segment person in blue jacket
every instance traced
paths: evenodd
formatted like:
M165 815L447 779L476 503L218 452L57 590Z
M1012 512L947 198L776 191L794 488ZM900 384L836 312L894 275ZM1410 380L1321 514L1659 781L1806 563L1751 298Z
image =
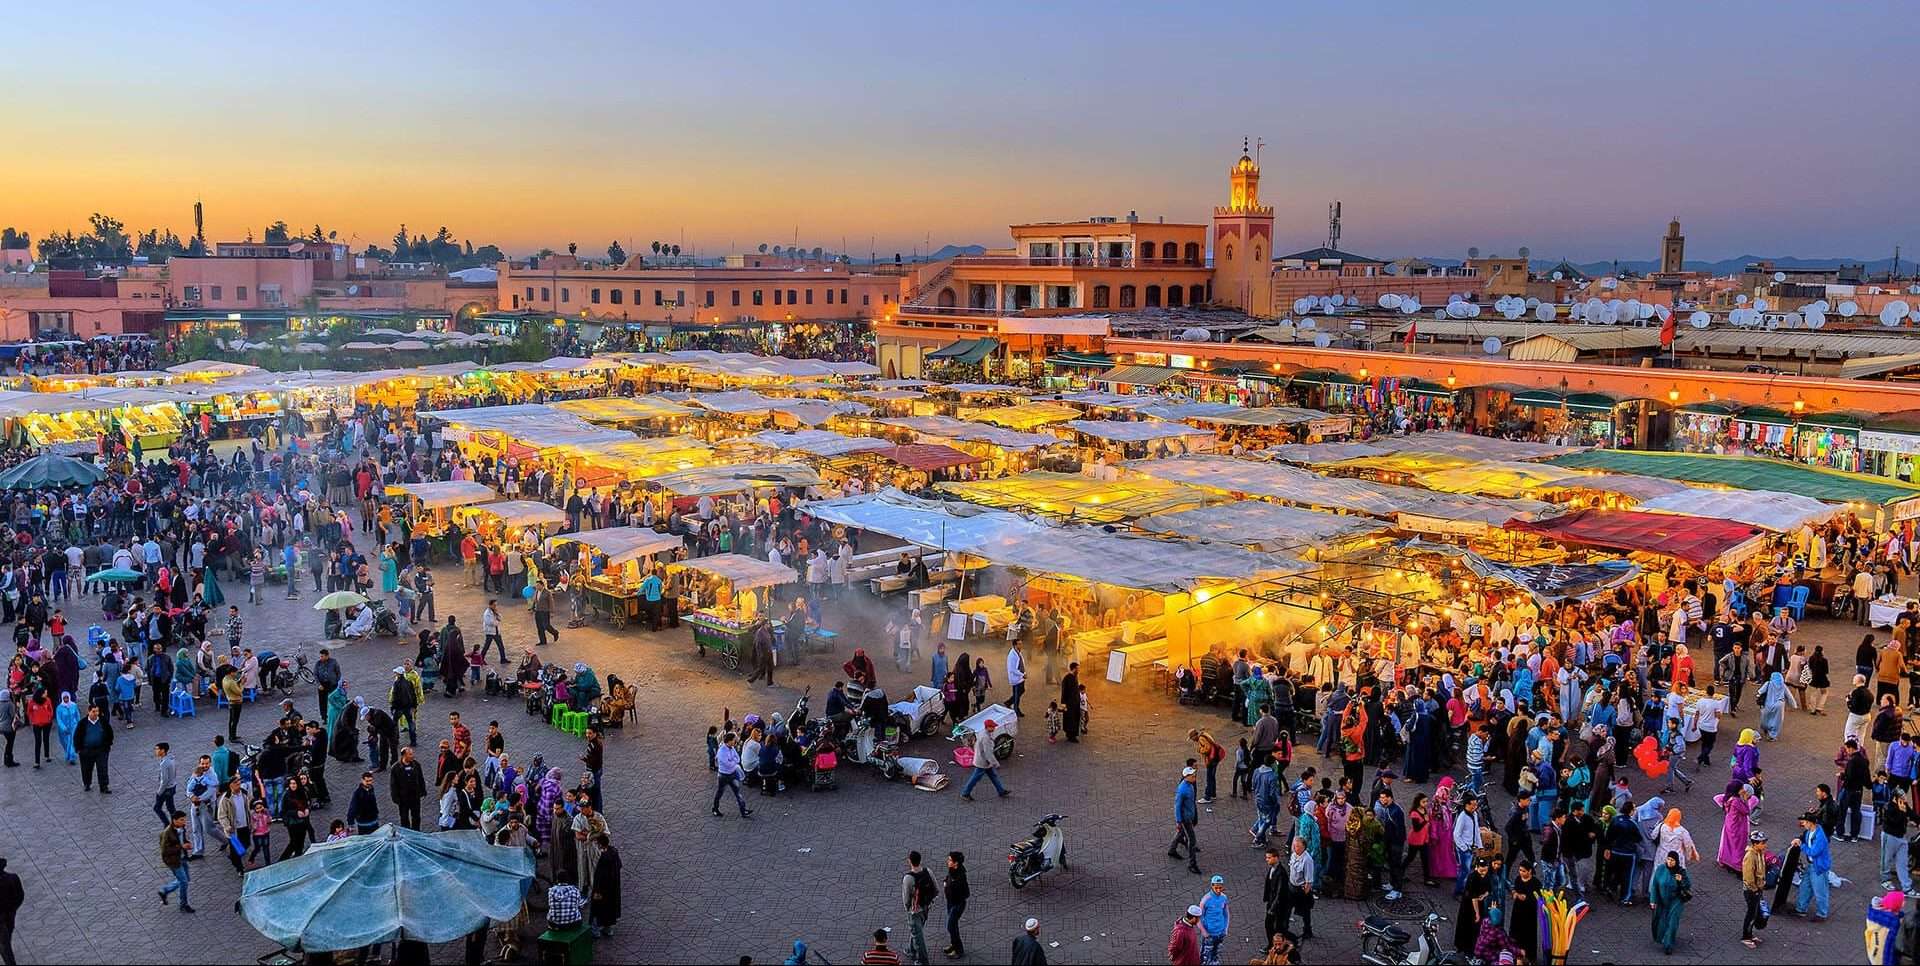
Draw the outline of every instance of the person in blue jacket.
M1802 877L1796 911L1804 915L1808 910L1810 902L1814 909L1814 921L1824 921L1830 914L1829 892L1830 886L1828 874L1832 866L1832 857L1828 836L1820 826L1817 813L1807 812L1800 817L1801 832L1799 839L1805 871Z
M1181 781L1177 784L1174 805L1176 828L1176 835L1168 851L1169 856L1178 859L1183 857L1179 851L1183 843L1187 846L1188 870L1197 875L1201 871L1197 864L1198 847L1196 829L1198 817L1196 782L1197 771L1191 762L1183 769Z

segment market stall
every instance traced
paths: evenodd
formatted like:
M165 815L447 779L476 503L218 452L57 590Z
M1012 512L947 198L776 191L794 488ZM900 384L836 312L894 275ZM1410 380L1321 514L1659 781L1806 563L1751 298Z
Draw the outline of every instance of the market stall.
M641 527L625 526L556 535L547 539L546 549L560 559L566 559L564 548L570 545L585 548L585 555L575 560L590 609L618 627L642 617L644 604L641 598L640 586L646 575L654 569L649 557L682 549L685 538ZM654 615L656 626L660 615Z
M492 488L474 481L437 481L389 486L385 493L390 497L403 497L408 503L406 516L411 521L410 532L412 542L417 545L425 544L430 556L445 560L452 555L453 548L449 544L449 535L452 525L452 512L455 508L497 500L498 495Z
M667 564L668 573L684 576L684 591L679 603L684 621L692 626L697 645L717 651L728 666L737 668L741 655L750 652L756 623L768 615L769 589L798 580L794 569L752 557L731 553L691 559Z
M544 502L528 500L508 500L489 503L462 505L451 510L454 521L475 534L485 542L537 546L548 528L564 525L568 521L564 511Z
M1127 459L1170 456L1211 450L1215 441L1214 432L1182 424L1155 420L1132 421L1076 419L1060 425L1073 432L1080 442L1083 462L1115 462Z
M938 489L966 501L986 507L1031 513L1068 520L1108 523L1122 522L1145 516L1200 506L1215 500L1206 492L1191 486L1146 478L1109 481L1091 476L1044 471L1034 471L1000 479L943 483Z
M1561 544L1599 547L1626 552L1642 552L1671 558L1702 569L1713 563L1734 564L1759 551L1765 542L1765 530L1754 525L1719 519L1707 519L1649 512L1589 509L1577 511L1546 520L1509 522L1506 529L1534 534Z
M1356 544L1386 534L1387 526L1365 516L1329 513L1258 500L1240 500L1146 516L1134 522L1143 531L1198 540L1231 543L1262 552L1291 551L1312 559L1321 553L1343 551Z

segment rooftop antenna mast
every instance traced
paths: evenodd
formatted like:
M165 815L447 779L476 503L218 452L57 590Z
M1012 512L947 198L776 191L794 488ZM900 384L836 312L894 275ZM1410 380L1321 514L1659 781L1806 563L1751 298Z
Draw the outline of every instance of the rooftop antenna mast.
M1329 215L1327 248L1338 251L1342 232L1341 218L1342 214L1342 203L1337 200L1329 204Z

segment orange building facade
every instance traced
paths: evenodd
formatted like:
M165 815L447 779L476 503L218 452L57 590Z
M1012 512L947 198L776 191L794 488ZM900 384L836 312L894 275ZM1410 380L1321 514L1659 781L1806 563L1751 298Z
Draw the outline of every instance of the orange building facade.
M504 262L498 265L497 300L502 311L534 311L599 322L621 321L718 325L746 322L833 321L883 318L899 306L904 275L864 271L830 261L786 265L652 266L636 255L619 267L594 265L565 254L540 259L531 267Z

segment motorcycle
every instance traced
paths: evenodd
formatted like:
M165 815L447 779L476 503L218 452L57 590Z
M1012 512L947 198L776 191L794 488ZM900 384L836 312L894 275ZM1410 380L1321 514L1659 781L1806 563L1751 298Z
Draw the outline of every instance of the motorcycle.
M304 653L295 653L294 665L290 666L278 655L272 652L264 652L261 656L261 679L266 690L278 690L284 696L292 696L296 688L302 686L311 687L315 686L314 674Z
M1413 937L1390 920L1380 916L1371 916L1359 923L1362 933L1361 962L1370 966L1463 966L1475 961L1443 945L1437 934L1437 925L1442 917L1430 913L1424 920L1419 937Z
M397 614L388 608L384 600L374 599L368 603L374 614L373 629L372 633L377 636L388 637L397 637L401 633Z
M1064 832L1058 825L1066 816L1059 814L1050 814L1038 822L1031 836L1013 844L1008 855L1010 880L1013 888L1020 889L1044 873L1055 868L1066 869Z

